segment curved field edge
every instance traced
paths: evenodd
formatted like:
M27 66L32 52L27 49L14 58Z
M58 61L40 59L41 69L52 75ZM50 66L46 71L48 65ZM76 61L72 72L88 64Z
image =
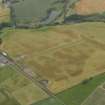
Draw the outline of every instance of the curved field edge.
M62 100L65 104L70 105L81 105L84 100L94 91L97 87L98 86L104 82L105 82L105 73L102 73L102 74L92 77L91 81L90 79L86 84L81 83L77 85L75 85L75 86L64 91L57 94L55 95ZM48 99L40 101L40 102L32 104L33 105L57 105L55 104L51 104L50 100L51 100L49 97ZM95 29L95 27L89 27L89 24L85 23L83 23L83 24L88 25L88 29L86 25L86 27L83 27L82 25L79 27L80 29L83 28L83 29L88 31L89 30L95 30ZM97 28L102 29L104 28L102 28L104 24L102 23L97 23L96 26ZM99 30L96 30L93 35L94 37L96 34L96 38L97 40L97 31ZM100 27L97 26L100 25ZM98 40L100 40L99 37ZM79 25L78 23L77 26Z
M91 80L90 80L85 84L80 84L66 90L58 94L57 93L57 97L58 97L64 101L67 105L80 105L82 103L84 99L88 97L88 95L90 95L93 90L99 85L105 81L105 74L100 74L102 75L99 75L95 77ZM92 37L94 37L94 35L97 41L97 37L98 35L99 37L99 33L100 31L100 35L104 37L102 38L103 37L99 38L98 39L99 41L105 38L104 35L105 31L104 30L105 24L103 23L93 23L90 25L87 23L83 23L82 25L78 24L74 25L71 27L68 28L83 30L81 31L85 33L83 34L90 35ZM56 105L56 103L57 102L51 103L53 101L50 99L48 99L34 104L32 105ZM45 31L48 29L46 28L45 30L40 29L37 31ZM7 37L4 35L5 38L3 39L7 38L8 40L8 35ZM96 31L93 32L93 30L94 30ZM102 30L102 34L101 32ZM95 36L96 34L97 36ZM10 30L11 32L11 29ZM92 34L91 32L92 31ZM57 104L58 105L58 102Z
M104 82L105 82L105 73L98 75L92 78L94 79L90 80L85 84L81 83L75 86L64 91L57 94L55 95L62 100L66 105L81 105L82 102L94 91L97 87L98 86ZM51 104L50 100L51 100L49 97L48 99L40 101L40 102L33 104L31 105L59 105L57 104Z

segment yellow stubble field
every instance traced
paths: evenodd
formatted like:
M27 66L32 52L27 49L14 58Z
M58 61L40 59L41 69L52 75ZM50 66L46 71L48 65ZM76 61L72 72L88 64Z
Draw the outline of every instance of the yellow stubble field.
M90 34L95 33L94 30L98 30L96 34L97 34L97 36L104 32L104 27L102 32L101 26L105 27L105 23L85 23L81 24L67 25L52 27L46 27L39 29L31 29L27 30L21 29L7 29L3 31L7 31L5 34L4 41L1 49L6 51L15 59L23 57L21 61L33 70L33 71L38 73L43 78L49 81L48 84L48 88L52 91L56 93L71 87L79 83L85 79L89 78L95 75L105 72L105 68L104 70L105 64L102 62L105 62L105 51L104 47L101 47L99 43L95 43L95 42L89 39L90 38L91 38ZM94 27L93 29L87 27ZM89 38L86 37L89 36Z

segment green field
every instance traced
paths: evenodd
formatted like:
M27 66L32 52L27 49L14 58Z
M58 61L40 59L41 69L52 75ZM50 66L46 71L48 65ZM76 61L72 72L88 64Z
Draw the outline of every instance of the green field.
M1 87L1 85L0 84L0 100L0 105L21 105L17 102L19 101L14 100L16 99L11 96L10 98L8 91L9 90L3 87ZM16 74L14 70L13 70L7 66L8 67L0 67L0 83L1 84L5 81L6 80L11 77L15 76Z
M31 104L34 105L64 105L63 101L62 100L59 102L60 101L53 98L48 98L50 99L47 99L43 101L41 101L35 104Z
M11 67L10 69L7 65L7 67L0 67L0 83L4 81L10 77L14 75L15 75L15 71L11 70Z
M31 105L31 104L41 100L48 97L41 89L34 84L32 83L22 75L15 71L17 70L13 68L16 66L12 67L10 66L6 66L4 67L0 67L0 105ZM53 98L50 98L46 105L63 105L62 102L63 101L59 101Z
M15 66L6 66L4 67L0 67L0 105L29 105L36 102L46 98L49 96L37 86L34 84L29 80L25 77L16 71L17 70Z
M84 105L104 105L105 103L104 96L105 98L105 90L102 85L100 85L87 99L81 104ZM94 102L94 100L95 100L95 101Z

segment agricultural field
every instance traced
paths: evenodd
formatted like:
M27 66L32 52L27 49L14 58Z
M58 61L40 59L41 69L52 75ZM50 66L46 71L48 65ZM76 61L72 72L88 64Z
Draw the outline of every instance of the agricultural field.
M11 21L10 20L10 9L5 5L1 3L1 0L0 3L0 23L7 22Z
M105 98L105 89L104 85L102 85L96 89L83 103L82 105L104 105L105 103L104 96Z
M11 24L11 27L5 26L0 31L0 42L1 40L0 49L0 53L4 58L9 59L7 61L11 60L11 62L5 62L9 64L2 63L2 56L0 59L0 105L98 105L105 104L104 98L105 96L105 85L102 83L105 83L105 21L105 0L68 0L66 5L64 0L28 0L12 1L10 5L12 10L10 11L8 3L2 4L0 0L0 23L5 23L10 22L10 18L12 19L11 22L17 24ZM30 26L42 26L44 27L36 28L28 28L27 25ZM14 27L18 24L24 27ZM14 61L17 65L21 65L19 69L14 63ZM102 20L104 22L98 22ZM82 23L76 23L80 21ZM58 24L62 22L62 25ZM49 25L49 26L43 26L44 25ZM9 15L11 11L11 16Z
M41 77L49 81L48 84L48 88L55 93L58 93L79 83L83 80L92 76L105 72L104 66L105 67L104 61L105 63L105 50L103 44L93 40L90 40L89 33L94 34L94 33L95 32L90 30L92 29L87 27L94 27L95 30L99 30L96 32L97 36L101 34L101 32L104 33L104 27L102 32L101 26L105 27L105 23L84 23L82 24L68 25L52 27L46 27L38 29L31 29L27 30L21 29L5 29L5 34L3 39L4 41L1 47L3 51L4 50L7 51L14 59L19 58L23 58L19 61L23 62L29 66L33 71L33 72L37 72Z
M105 12L105 8L104 4L105 6L105 1L103 0L79 0L76 4L74 10L75 8L76 13L82 15L86 15L98 13L102 13Z
M10 65L8 66L0 67L0 105L29 105L43 99L47 98L48 96L47 94L34 84L28 79L24 76L23 75L16 71L17 70L15 66L10 66Z
M60 100L60 101L52 98L48 98L48 99L40 101L40 102L32 104L33 105L64 105L66 104L62 102L64 101Z
M96 88L105 82L105 73L103 73L101 74L96 76L88 80L88 82L84 83L82 82L77 85L76 85L71 88L67 89L64 91L57 94L56 93L56 97L57 97L63 101L66 105L80 105L93 93ZM50 102L50 98L47 99L42 101L37 102L37 103L31 105L46 105Z

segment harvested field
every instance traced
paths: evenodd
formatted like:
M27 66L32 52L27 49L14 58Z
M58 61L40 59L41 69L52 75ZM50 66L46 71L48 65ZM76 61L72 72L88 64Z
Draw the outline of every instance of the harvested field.
M62 100L66 105L81 105L84 101L85 100L86 100L89 95L92 94L92 93L97 87L105 82L105 73L102 73L102 74L95 76L90 79L89 80L87 83L83 84L82 82L77 85L76 85L71 88L67 89L64 91L57 94L55 95ZM47 105L47 102L48 104L50 99L48 99L46 100L40 101L34 104L31 105Z
M24 56L24 58L20 60L28 65L33 71L38 73L45 79L49 80L48 88L52 90L52 91L56 93L73 86L77 84L83 80L92 76L105 72L104 66L105 68L105 66L103 62L105 61L105 51L104 46L100 46L100 43L97 43L92 40L90 40L90 36L88 34L93 33L94 35L94 31L96 28L97 31L97 36L104 32L104 28L100 30L98 30L97 29L99 27L105 27L105 23L83 23L85 24L68 25L45 28L46 27L36 30L33 29L29 30L21 30L17 29L11 30L12 29L7 30L3 30L8 32L5 33L4 42L2 46L2 49L8 52L12 57L17 58ZM93 26L95 28L92 31ZM89 36L89 38L86 37Z
M60 48L50 52L46 52L48 53L40 56L37 56L34 61L36 65L34 66L40 71L38 71L40 75L47 74L43 76L45 76L49 78L49 79L53 79L53 77L55 81L54 84L53 84L48 87L54 91L58 88L60 89L60 87L64 88L75 85L75 81L79 80L78 82L81 80L79 79L83 80L84 77L92 76L93 73L94 75L98 73L104 72L104 70L105 66L103 62L105 62L105 51L100 49L101 48L95 48L98 47L93 44L91 44L86 41L85 42L81 42L81 43L75 46L71 47L68 46ZM53 70L53 72L49 72L46 70ZM61 87L64 86L66 87ZM58 66L59 65L61 66Z
M84 15L92 14L105 12L105 0L80 0L76 3L75 7L75 11L76 9L77 14Z

